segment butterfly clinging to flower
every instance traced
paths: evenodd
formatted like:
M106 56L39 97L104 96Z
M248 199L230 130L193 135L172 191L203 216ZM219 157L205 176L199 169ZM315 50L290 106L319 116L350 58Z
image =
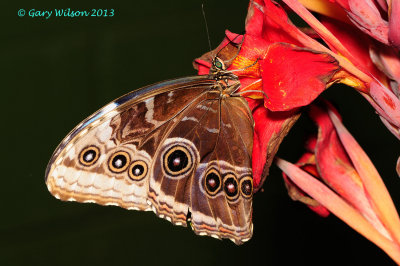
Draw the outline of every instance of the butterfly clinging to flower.
M223 60L215 55L209 75L180 78L162 82L133 91L117 99L93 114L77 126L68 134L55 151L46 170L46 183L49 190L55 197L62 200L97 203L103 205L116 205L127 209L147 211L151 210L158 216L178 225L186 226L189 216L194 233L201 235L208 235L218 238L228 238L240 245L251 238L253 229L252 220L252 198L253 194L252 163L253 130L254 124L251 112L245 99L237 93L240 83L235 75L226 69Z

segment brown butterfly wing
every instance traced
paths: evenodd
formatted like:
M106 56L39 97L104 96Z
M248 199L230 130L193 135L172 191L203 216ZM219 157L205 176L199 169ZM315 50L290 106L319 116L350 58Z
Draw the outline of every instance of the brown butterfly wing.
M194 178L196 183L191 188L191 200L192 226L196 233L210 235L216 237L228 238L239 244L251 238L252 234L252 177L251 162L253 131L253 120L246 101L240 97L229 97L216 102L213 106L221 106L216 116L219 116L218 123L212 127L198 129L214 134L203 147L203 156Z
M49 190L55 197L65 200L84 202L93 202L104 205L117 205L129 209L152 210L147 203L149 180L152 159L157 148L158 138L162 136L166 125L172 122L174 115L188 106L191 101L209 89L215 82L204 77L194 77L174 80L156 84L128 94L107 105L81 123L67 135L53 154L46 170L46 183ZM110 159L118 150L129 159L128 166L132 162L137 161L145 163L145 176L126 175L128 169L110 169ZM146 141L146 149L138 149L138 143ZM145 141L148 136L152 136L149 140Z
M185 224L187 217L188 209L191 213L192 227L197 234L203 234L221 238L229 238L238 244L249 239L252 234L251 214L252 210L252 178L251 163L253 122L251 113L245 100L240 97L234 97L220 98L219 91L210 91L200 98L189 108L175 117L179 122L172 124L160 146L153 169L153 177L150 181L150 199L155 212L162 217L168 219L177 224ZM188 167L174 171L169 171L168 161L173 161L174 157L168 157L175 149L181 149L189 160ZM211 188L207 178L211 172L213 179ZM229 186L233 186L232 191L229 191Z
M82 202L94 202L105 205L117 205L129 209L152 210L158 215L176 224L185 226L188 212L192 212L192 225L196 233L232 239L238 244L251 237L251 193L245 197L241 188L242 180L246 180L247 188L251 190L251 172L252 122L251 115L244 100L238 97L221 98L218 90L211 89L219 84L214 80L203 77L194 77L159 84L143 89L134 95L126 95L112 103L90 117L69 134L53 155L46 172L46 182L50 192L61 200L74 200ZM220 185L217 191L208 194L205 172L212 168L214 180ZM226 198L223 181L226 176L231 177L230 181L237 184L231 190L235 197Z

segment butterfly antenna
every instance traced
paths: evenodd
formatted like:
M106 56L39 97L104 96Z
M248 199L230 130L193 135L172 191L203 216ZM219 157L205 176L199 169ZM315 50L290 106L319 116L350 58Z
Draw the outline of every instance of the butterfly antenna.
M204 3L202 3L202 12L205 23L206 30L208 41L210 52L212 49L210 38L208 27L208 26L205 13L204 8Z

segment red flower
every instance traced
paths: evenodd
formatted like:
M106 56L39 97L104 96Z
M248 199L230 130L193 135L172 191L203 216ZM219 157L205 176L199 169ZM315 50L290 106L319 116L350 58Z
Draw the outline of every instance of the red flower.
M210 67L212 58L217 54L229 65L228 69L237 75L241 83L240 91L247 99L252 110L255 123L253 154L253 181L256 191L260 188L268 173L269 167L280 143L299 115L299 108L310 104L332 81L333 76L339 68L336 60L328 54L315 51L303 45L299 39L306 39L314 41L303 33L291 23L283 9L270 1L257 0L250 2L248 14L246 21L246 33L243 37L226 31L226 37L217 49L195 61L195 65L201 74L207 74ZM232 49L236 45L240 45L239 51ZM262 94L254 91L263 91L267 97ZM272 16L280 21L271 20ZM228 61L233 58L232 62Z
M384 1L358 0L338 0L334 1L328 0L311 1L301 0L283 0L286 4L309 24L318 34L321 39L328 45L329 49L321 44L316 45L315 49L329 53L337 59L344 70L338 81L355 88L370 102L380 116L385 126L400 140L400 102L399 98L400 92L400 57L399 53L400 43L400 29L399 25L400 13L400 1L388 1L389 5ZM321 13L319 20L305 8ZM346 13L350 20L346 17Z
M307 204L319 214L326 215L327 209L343 220L347 224L381 248L398 263L400 263L400 221L396 209L382 180L370 160L358 144L342 124L336 110L327 102L324 106L318 105L312 105L310 109L310 115L319 127L317 138L313 137L307 151L297 164L303 167L300 168L281 159L277 159L277 165L285 172L284 177L288 184L289 191L294 191L300 193L300 197L291 197ZM292 196L298 194L292 192Z
M380 19L372 6L364 15L362 7L373 2L368 0L361 4L354 0L330 0L310 1L302 0L310 9L311 3L322 3L321 13L325 15L335 14L335 19L324 17L319 21L302 5L296 0L282 0L313 28L315 34L301 30L291 23L283 8L270 0L251 0L246 21L246 32L243 36L226 31L226 37L217 49L196 60L194 64L201 74L208 74L212 59L217 56L223 60L230 71L237 75L241 84L240 93L246 98L252 111L255 123L253 143L253 183L256 191L260 188L267 175L274 156L282 140L299 116L302 107L309 105L324 90L335 82L341 82L355 88L370 102L380 115L382 120L393 134L400 138L400 102L398 98L399 93L400 61L398 57L399 29L393 26L398 19L396 15L400 8L396 1L392 1L388 11L389 27ZM319 127L318 137L311 138L308 144L308 150L295 166L281 159L277 159L277 165L286 173L284 176L290 196L305 203L312 209L322 216L326 216L331 212L381 248L398 263L400 263L400 221L392 201L378 173L364 152L342 124L336 110L327 103L327 107L315 106L311 107L311 116ZM349 24L346 13L361 31ZM317 38L323 39L327 46L323 45ZM383 42L378 45L376 40ZM370 38L366 32L375 38Z

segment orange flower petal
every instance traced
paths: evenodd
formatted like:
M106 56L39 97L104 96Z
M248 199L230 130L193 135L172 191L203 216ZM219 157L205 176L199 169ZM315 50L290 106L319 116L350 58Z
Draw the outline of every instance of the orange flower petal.
M316 161L321 178L335 191L368 219L368 220L381 234L390 238L390 235L382 224L371 206L369 195L365 193L365 188L356 170L353 166L340 140L329 116L324 106L314 105L310 109L310 116L319 125L318 139L315 151ZM331 105L326 103L331 112L336 112Z
M400 246L400 221L396 209L386 188L376 169L366 154L352 136L342 124L336 115L332 111L328 111L331 119L335 127L339 137L359 175L371 199L371 203L380 220L389 232L394 241Z
M400 248L390 240L383 236L355 209L326 186L322 183L296 166L280 158L276 158L276 163L279 168L286 173L291 180L305 192L320 203L355 230L384 250L393 260L400 264Z

